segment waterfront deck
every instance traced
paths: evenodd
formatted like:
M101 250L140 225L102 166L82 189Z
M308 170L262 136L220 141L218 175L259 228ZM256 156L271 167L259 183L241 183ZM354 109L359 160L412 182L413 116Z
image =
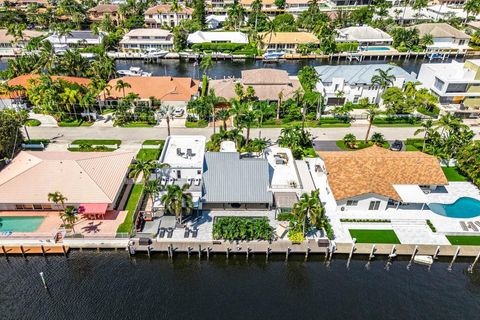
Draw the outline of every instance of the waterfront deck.
M11 245L7 246L0 246L0 253L5 256L14 255L24 255L22 256L29 255L59 255L63 254L66 255L70 249L69 246L61 245L31 245L27 246L19 245Z

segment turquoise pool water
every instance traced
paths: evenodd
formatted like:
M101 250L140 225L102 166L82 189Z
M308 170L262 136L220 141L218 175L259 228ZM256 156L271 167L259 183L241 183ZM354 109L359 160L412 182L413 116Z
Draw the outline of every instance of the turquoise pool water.
M366 51L389 51L392 49L389 47L384 47L381 46L377 47L363 47L362 49Z
M45 218L43 217L21 216L10 216L8 217L0 217L0 232L8 232L6 231L15 232L32 232L36 231Z
M471 218L475 217L480 216L480 201L476 199L468 197L461 197L451 204L432 203L428 205L431 210L437 214L444 216L455 218Z

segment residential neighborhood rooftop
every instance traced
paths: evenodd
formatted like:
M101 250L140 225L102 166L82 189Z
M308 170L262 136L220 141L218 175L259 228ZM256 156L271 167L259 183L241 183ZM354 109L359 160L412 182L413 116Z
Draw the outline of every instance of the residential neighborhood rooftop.
M149 8L145 11L145 15L152 15L160 13L168 13L173 12L172 5L170 4L161 4ZM180 5L180 9L177 13L184 13L191 14L193 13L193 9L185 7Z
M203 136L175 135L170 135L166 141L161 155L159 159L160 163L168 163L171 167L190 168L202 168L204 159L206 138Z
M464 32L455 28L450 25L446 23L422 23L424 24L419 24L407 28L414 28L418 29L420 38L428 34L435 38L451 38L468 39L472 38Z
M278 44L291 43L295 44L310 43L319 43L319 39L312 33L308 32L277 32L275 33L259 33L260 38L266 43L273 44Z
M401 152L391 151L377 146L373 146L368 148L352 152L336 151L320 151L319 155L324 161L328 176L328 181L336 200L340 200L369 193L379 194L398 201L402 200L393 185L446 185L448 182L436 158L421 152Z
M336 39L338 41L386 41L388 42L393 41L392 37L388 34L380 29L371 27L366 25L362 26L354 26L341 29L338 31L339 35Z
M225 42L233 43L237 43L248 44L249 40L247 34L240 32L215 32L201 31L197 31L193 33L188 35L187 42L191 43L220 42L227 43Z

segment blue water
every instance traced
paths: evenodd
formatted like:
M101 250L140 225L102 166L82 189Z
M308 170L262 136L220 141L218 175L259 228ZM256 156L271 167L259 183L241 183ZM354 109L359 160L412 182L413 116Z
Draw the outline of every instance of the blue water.
M392 49L389 47L364 47L364 50L369 51L389 51Z
M454 218L471 218L475 217L480 216L480 201L476 199L468 197L461 197L451 204L432 203L428 205L431 210L436 213L440 215L449 217Z
M15 232L32 232L36 231L44 219L44 217L22 216L10 216L8 217L0 217L0 232L8 232L6 231Z

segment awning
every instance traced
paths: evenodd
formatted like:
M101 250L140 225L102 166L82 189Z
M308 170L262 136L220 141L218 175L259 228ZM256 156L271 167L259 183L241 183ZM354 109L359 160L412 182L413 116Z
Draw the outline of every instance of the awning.
M417 185L393 185L393 186L400 197L404 203L423 203L421 204L427 203L427 198L425 194L421 188Z
M276 192L274 193L274 197L275 203L277 208L293 208L293 206L298 200L297 194L294 192Z
M78 213L81 214L105 214L107 210L108 206L108 204L104 203L91 203L87 204L81 204L78 209Z

